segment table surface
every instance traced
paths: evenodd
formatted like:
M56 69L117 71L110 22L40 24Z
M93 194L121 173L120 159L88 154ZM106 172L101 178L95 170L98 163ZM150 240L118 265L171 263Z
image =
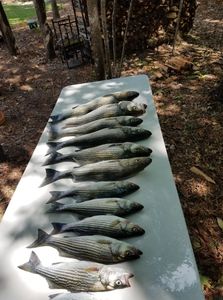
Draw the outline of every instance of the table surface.
M141 94L134 101L148 104L147 112L143 117L142 127L150 130L153 134L149 139L138 142L153 149L151 157L153 161L150 166L128 180L140 184L140 190L124 198L141 202L144 206L143 210L130 216L129 219L141 225L147 232L142 236L127 240L142 250L143 254L140 259L117 265L130 270L136 275L131 280L131 287L126 289L96 293L67 294L66 290L50 290L44 277L18 269L17 266L28 261L31 251L25 247L37 238L37 229L41 228L49 232L52 228L50 223L54 221L63 222L75 221L74 215L65 213L57 214L49 214L45 212L47 205L45 204L50 197L49 190L62 190L73 185L72 179L63 179L40 189L39 187L45 175L45 167L41 166L44 161L47 150L47 132L45 128L36 148L11 200L0 226L1 241L0 246L0 299L9 300L46 300L50 294L60 293L54 300L82 299L151 300L186 300L190 299L197 300L203 299L198 273L182 210L174 182L166 150L152 97L152 93L147 76L142 75L69 86L63 88L53 111L53 114L67 110L77 103L84 103L96 97L121 90L136 90ZM33 249L45 266L57 261L68 261L71 259L58 256L58 251L50 247L42 247ZM54 166L61 170L73 167L73 163L65 162ZM70 148L62 149L61 153L70 151Z

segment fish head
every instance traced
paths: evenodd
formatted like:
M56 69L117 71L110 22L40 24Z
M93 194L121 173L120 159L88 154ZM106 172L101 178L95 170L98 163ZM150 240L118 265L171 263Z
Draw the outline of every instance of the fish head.
M143 254L141 250L138 249L133 246L126 243L122 242L118 250L118 255L117 257L121 260L125 259L126 260L130 260L139 258L141 254L142 255Z
M145 104L140 103L136 103L130 102L132 103L128 103L126 109L127 107L128 112L132 115L135 116L139 116L145 113L146 111L147 105Z
M114 268L106 266L104 266L100 272L99 277L100 280L106 290L111 290L125 288L130 286L129 278L132 278L134 275L131 273L126 272L123 270L118 268Z
M130 211L135 212L143 209L144 207L141 203L135 202L131 202L129 206Z
M131 222L128 222L126 226L126 232L130 233L129 234L129 235L134 236L143 235L145 232L145 230L141 227L138 225Z
M142 119L135 117L129 117L124 124L126 126L135 126L140 125L143 121Z
M130 149L131 153L135 154L137 156L149 156L151 154L152 150L142 145L133 143L130 145Z
M130 193L138 190L140 187L136 184L132 182L127 181L125 182L121 181L120 183L119 181L119 186L120 192L126 192Z

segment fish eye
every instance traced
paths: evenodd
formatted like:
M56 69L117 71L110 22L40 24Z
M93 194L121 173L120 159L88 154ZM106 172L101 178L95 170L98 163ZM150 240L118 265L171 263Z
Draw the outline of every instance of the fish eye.
M132 229L133 232L138 232L138 226L134 226Z
M115 284L118 286L121 286L122 284L121 280L117 279L119 280L116 280Z
M131 256L131 251L127 250L125 253L125 256Z

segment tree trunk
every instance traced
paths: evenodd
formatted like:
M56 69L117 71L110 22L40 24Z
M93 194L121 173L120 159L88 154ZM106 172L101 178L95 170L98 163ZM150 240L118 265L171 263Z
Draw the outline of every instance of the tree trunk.
M60 17L59 10L57 4L57 0L51 0L51 5L53 16L54 21L55 19L59 19Z
M91 33L91 45L93 56L95 67L95 71L97 80L101 80L105 79L104 57L103 48L103 44L101 34L101 30L99 17L98 6L98 1L96 0L87 0L88 15Z
M101 0L101 16L102 30L104 38L104 50L105 56L106 74L106 79L111 79L112 77L111 65L110 54L109 39L107 29L106 11L106 0Z
M17 48L15 44L15 39L9 23L3 7L1 1L0 2L0 29L2 33L4 41L5 41L8 49L11 55L17 55Z
M45 4L44 0L34 0L34 4L38 20L40 27L41 30L43 35L46 52L46 55L47 59L51 59L50 60L56 57L56 54L54 48L53 37L52 32L48 24L47 22L46 24L46 13Z
M38 20L41 31L44 32L44 27L46 20L46 11L45 4L44 0L34 0L34 4Z

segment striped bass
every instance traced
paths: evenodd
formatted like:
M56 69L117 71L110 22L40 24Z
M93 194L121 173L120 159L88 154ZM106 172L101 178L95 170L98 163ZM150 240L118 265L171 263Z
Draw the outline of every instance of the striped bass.
M65 124L65 127L69 127L75 125L75 126L85 124L99 119L112 117L125 116L139 116L145 113L146 112L147 104L129 102L127 101L121 101L121 102L113 104L104 105L84 115L70 118Z
M134 157L134 158L114 160L101 161L89 164L84 165L79 167L75 167L71 170L65 171L59 171L52 169L46 169L46 176L40 186L41 187L54 182L58 180L66 178L70 178L77 181L90 181L94 180L99 181L106 181L123 179L128 178L143 170L146 167L152 162L152 159L147 157Z
M120 198L101 198L95 199L79 203L73 202L75 203L64 204L55 202L52 206L47 212L59 212L68 211L76 213L84 216L88 216L101 215L110 214L120 216L125 216L143 209L143 205L137 202L132 201Z
M90 133L104 128L114 128L122 126L136 126L142 123L143 121L142 119L130 116L120 116L118 117L102 118L85 124L69 128L63 127L53 124L50 123L48 127L48 132L49 140L57 139L63 137L68 136L72 136Z
M71 146L75 146L79 148L87 148L101 145L111 143L133 142L145 139L151 136L151 131L141 128L124 126L123 127L111 128L106 128L87 134L76 137L63 142L47 142L49 149L46 155L47 155L60 149Z
M30 258L28 262L22 265L18 266L21 269L30 272L38 274L45 277L48 282L50 288L63 289L73 292L95 292L112 290L122 288L130 287L129 278L135 276L131 273L127 272L122 269L97 263L85 262L62 262L53 264L49 267L43 266L35 252L32 252Z
M138 97L139 93L135 91L126 91L122 92L117 92L99 97L88 102L89 103L77 105L72 108L72 110L67 110L69 111L60 114L54 115L50 117L51 121L55 123L63 120L73 116L78 116L86 114L95 109L101 106L114 103L117 103L124 100L127 101L131 101L135 98Z
M62 233L62 232L71 231L77 234L82 235L103 235L116 238L122 238L136 236L144 234L146 231L137 224L135 224L128 220L120 217L109 215L99 215L95 216L89 217L77 222L65 224L63 223L52 223L53 228L54 228L51 234Z
M126 142L127 143L108 144L100 145L95 147L79 150L74 151L70 154L63 155L58 152L55 152L49 155L49 156L46 160L43 165L48 165L63 162L76 162L81 165L83 164L101 161L101 160L120 159L131 158L135 157L148 156L152 153L152 150L142 145L134 143Z
M72 197L76 200L81 202L84 201L96 198L115 197L121 197L129 194L134 192L140 188L137 184L127 181L112 181L108 182L94 182L78 183L74 184L71 188L65 191L50 191L51 197L47 203L50 203L63 198L68 197Z
M51 246L57 249L61 256L69 257L77 259L109 264L117 263L139 258L142 253L143 252L128 243L111 238L105 236L95 235L76 237L58 237L50 235L43 231L44 230L38 229L38 238L30 245L26 248L31 248L45 246Z

